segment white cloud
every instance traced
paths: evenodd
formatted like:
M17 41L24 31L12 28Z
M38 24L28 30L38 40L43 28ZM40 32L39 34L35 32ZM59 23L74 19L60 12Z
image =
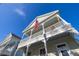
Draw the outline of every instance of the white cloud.
M22 16L25 16L25 14L23 10L19 9L15 9L15 12Z

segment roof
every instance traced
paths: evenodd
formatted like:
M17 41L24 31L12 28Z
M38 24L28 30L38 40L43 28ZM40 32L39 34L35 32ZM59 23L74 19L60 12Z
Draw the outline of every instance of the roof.
M12 39L8 39L10 38L14 37L13 36L19 39L19 40L22 39L18 36L12 33L9 33L4 39L1 43L0 41L0 46L7 42L8 42Z
M50 12L36 17L27 27L23 30L23 33L30 29L34 26L35 21L38 20L39 23L43 22L44 20L53 15L58 13L59 11L60 10L56 10L51 12Z
M22 38L12 33L11 34L11 35L19 39L20 39Z

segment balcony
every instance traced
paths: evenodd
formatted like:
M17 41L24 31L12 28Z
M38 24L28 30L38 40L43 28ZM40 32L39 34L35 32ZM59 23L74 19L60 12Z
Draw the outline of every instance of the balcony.
M47 37L48 38L56 35L64 32L71 29L71 26L69 24L65 24L60 21L61 22L57 22L57 23L46 28L45 29ZM23 40L22 39L19 45L18 48L31 44L42 40L44 39L42 32L42 30L38 32L34 34L33 34L31 39L28 37Z

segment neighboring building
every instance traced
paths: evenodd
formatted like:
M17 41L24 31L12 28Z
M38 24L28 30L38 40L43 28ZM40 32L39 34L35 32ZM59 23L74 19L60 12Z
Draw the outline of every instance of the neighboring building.
M59 11L57 10L49 13L43 14L45 15L38 16L33 20L34 21L30 23L29 26L24 29L23 34L27 36L25 39L21 40L19 44L16 52L15 55L19 55L24 56L22 55L33 56L68 56L75 55L73 56L78 55L79 55L79 42L78 44L79 35L78 31L73 28L70 23L66 22L64 19L59 16ZM35 23L36 25L37 27L36 29L38 30L35 30ZM37 24L36 23L37 20L38 21Z
M16 50L18 46L18 44L20 41L22 39L14 34L10 33L11 34L8 34L5 38L0 44L0 56L14 56Z

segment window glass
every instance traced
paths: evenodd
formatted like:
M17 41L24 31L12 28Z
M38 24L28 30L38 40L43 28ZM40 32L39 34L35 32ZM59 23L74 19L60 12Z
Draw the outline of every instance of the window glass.
M58 48L59 55L65 56L69 56L68 49L67 51L68 47L65 45L67 44L59 44L61 45L57 45L57 50Z
M68 50L65 50L61 51L62 55L65 56L69 56L68 52L66 51Z

